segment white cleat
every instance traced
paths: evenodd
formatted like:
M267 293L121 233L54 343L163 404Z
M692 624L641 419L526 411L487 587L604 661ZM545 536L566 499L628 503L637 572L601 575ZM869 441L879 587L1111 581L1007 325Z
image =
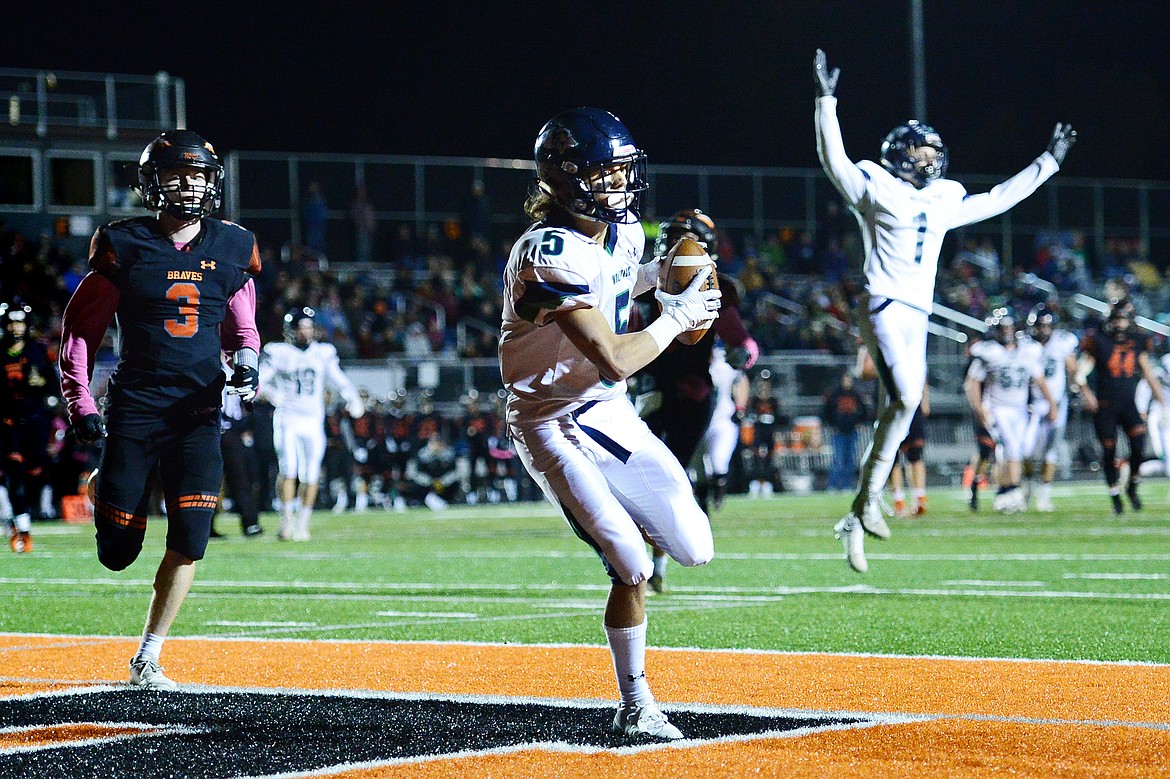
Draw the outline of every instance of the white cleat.
M683 734L673 725L654 702L640 706L632 704L618 707L611 729L611 733L634 738L647 736L662 740L678 740L684 738Z
M871 500L866 505L860 518L860 522L864 531L882 540L888 540L891 536L891 532L879 504L876 500Z
M1035 505L1035 510L1039 512L1050 513L1055 511L1055 507L1051 498L1038 498Z
M864 551L864 537L865 533L861 522L854 514L850 513L835 525L834 530L835 537L843 542L845 558L853 569L861 574L867 572L868 566Z
M179 685L164 675L164 670L157 661L144 657L136 657L130 661L130 684L141 689L164 691L175 691L179 689Z

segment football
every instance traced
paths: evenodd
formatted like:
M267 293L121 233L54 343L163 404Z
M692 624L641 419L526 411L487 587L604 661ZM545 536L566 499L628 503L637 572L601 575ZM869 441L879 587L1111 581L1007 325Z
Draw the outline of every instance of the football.
M718 289L718 281L714 262L701 243L689 238L683 238L671 248L663 260L660 270L660 286L667 294L678 294L687 288L694 276L705 267L712 267L712 273L701 289ZM709 330L709 325L688 331L677 336L675 340L687 345L695 345Z

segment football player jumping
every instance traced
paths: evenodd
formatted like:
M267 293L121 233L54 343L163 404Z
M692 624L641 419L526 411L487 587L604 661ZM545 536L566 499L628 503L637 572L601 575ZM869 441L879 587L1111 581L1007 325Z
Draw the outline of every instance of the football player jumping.
M337 351L333 345L316 341L315 310L301 307L286 314L283 327L284 342L271 342L265 345L260 360L260 394L274 405L273 433L280 475L281 524L278 540L309 541L310 537L309 524L317 496L321 467L326 447L324 393L327 385L337 389L346 402L346 411L353 418L361 417L365 410L360 394L340 367Z
M683 566L705 565L715 552L708 519L697 504L683 466L639 417L626 394L626 378L658 356L679 334L710 323L718 315L719 290L700 291L712 269L702 269L678 296L657 292L664 314L642 331L627 332L630 307L636 295L657 285L659 262L640 263L646 242L637 211L646 186L645 157L620 119L599 108L579 108L560 113L544 125L535 142L537 177L524 208L534 222L514 245L504 273L504 305L499 352L502 376L507 392L507 422L520 459L551 502L560 509L575 533L598 553L612 584L603 622L621 695L612 732L670 740L684 737L656 705L645 675L647 581L654 570L641 531Z
M865 258L866 288L860 302L859 328L876 364L889 401L879 413L872 443L862 463L858 490L847 515L833 529L845 548L847 562L860 573L869 569L864 552L865 532L885 540L891 533L877 502L920 400L925 381L927 322L931 311L939 255L946 231L1001 214L1029 195L1057 171L1076 136L1070 125L1057 123L1047 150L1018 174L985 193L969 195L961 184L944 178L948 160L947 149L934 129L914 119L891 130L881 146L881 165L867 160L854 164L846 154L836 113L839 68L829 69L824 51L817 50L813 64L817 91L815 121L818 154L827 175L857 217L862 230Z

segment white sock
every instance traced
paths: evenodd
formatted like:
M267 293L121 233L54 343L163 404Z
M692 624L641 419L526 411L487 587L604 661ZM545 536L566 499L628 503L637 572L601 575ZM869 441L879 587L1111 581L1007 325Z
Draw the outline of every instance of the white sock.
M664 577L665 575L669 557L664 553L656 553L653 557L653 574L660 577Z
M156 662L158 661L165 638L165 636L161 636L153 633L145 633L142 637L138 651L135 657L146 657Z
M26 512L15 516L12 520L16 530L19 532L30 532L31 528L31 521L29 513Z
M915 499L925 498L926 494L926 490L923 488L912 488L912 494Z
M297 531L306 533L308 532L310 519L312 512L312 507L302 507L297 517Z
M645 618L639 626L620 628L604 626L613 659L620 692L622 705L632 704L643 705L653 701L653 696L648 685L645 672L646 634L648 622Z
M1048 482L1041 482L1037 490L1037 495L1039 500L1050 500L1052 491L1052 485Z
M905 493L903 489L900 488L893 491L893 497L896 502L905 500Z

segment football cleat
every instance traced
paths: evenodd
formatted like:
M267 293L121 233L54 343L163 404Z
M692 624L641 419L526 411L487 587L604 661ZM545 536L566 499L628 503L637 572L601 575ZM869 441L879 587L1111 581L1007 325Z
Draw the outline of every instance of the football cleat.
M864 551L864 537L865 533L861 522L854 514L850 513L836 524L834 528L835 537L842 542L845 553L845 558L853 569L860 573L865 573L868 569L868 565Z
M654 702L645 705L629 704L618 707L611 728L611 734L622 735L630 738L649 737L661 740L678 740L684 738L683 734L673 725Z
M10 537L10 547L14 553L27 553L33 551L33 542L31 535L28 531L14 531Z
M909 513L905 499L896 499L893 508L895 516L904 518L909 516Z
M920 496L917 500L916 506L911 516L920 517L927 513L927 498L924 496Z
M648 580L649 591L648 594L662 594L666 592L667 588L663 576L654 573Z
M147 657L137 656L130 661L130 685L144 689L163 691L178 691L179 685L164 674L164 670L157 661Z
M1050 497L1043 497L1036 500L1035 509L1039 512L1050 513L1055 511L1055 507L1053 502Z
M1124 506L1120 494L1114 494L1110 496L1112 505L1113 513L1116 515L1120 515L1124 514Z
M878 501L872 499L866 505L859 520L864 531L882 540L888 540L891 536L891 532Z
M1142 511L1143 504L1138 493L1138 483L1130 479L1125 490L1133 511Z

